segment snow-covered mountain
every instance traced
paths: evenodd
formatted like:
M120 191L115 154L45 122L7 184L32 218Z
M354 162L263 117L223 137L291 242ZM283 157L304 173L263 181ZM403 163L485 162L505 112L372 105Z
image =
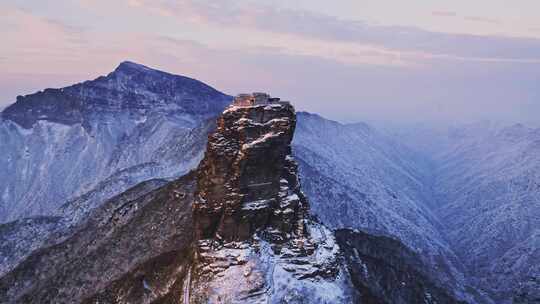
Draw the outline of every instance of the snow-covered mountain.
M0 223L34 215L51 215L61 205L98 187L108 186L95 201L95 204L142 181L158 177L168 178L179 176L194 168L202 157L208 130L217 114L231 101L230 97L196 80L162 72L129 62L123 62L109 75L61 89L47 89L38 93L17 98L17 102L3 110L0 122L0 152L3 156L0 160Z
M473 302L474 295L468 293L469 284L460 261L452 249L443 231L443 226L430 208L433 198L428 182L433 165L405 146L365 124L343 124L325 119L315 114L301 113L298 116L298 127L294 142L294 151L300 166L300 176L314 213L325 223L334 228L347 228L360 229L398 238L422 257L432 269L438 279L450 289L455 291L457 297Z
M343 229L335 234L322 223L309 214L310 208L297 174L297 165L291 153L291 143L296 124L295 108L289 103L267 98L263 104L233 105L227 108L219 118L216 129L210 134L204 158L195 170L169 183L144 182L107 201L92 211L73 228L76 232L36 251L0 278L0 298L6 303L241 303L277 303L318 304L334 303L461 304L434 278L430 270L415 253L396 240ZM5 233L13 235L9 226L4 224Z
M540 152L540 131L517 125L509 128L474 126L446 131L418 130L402 132L399 137L389 136L365 124L341 124L310 113L298 113L292 152L299 165L299 175L312 212L330 228L352 228L399 240L417 257L426 265L422 273L459 299L472 303L508 303L513 298L524 303L538 296L540 289L540 231ZM194 79L173 75L125 61L109 75L62 89L51 89L17 98L17 102L4 110L0 119L0 191L0 222L16 221L0 226L0 277L26 259L35 249L54 246L72 237L91 217L95 209L106 204L120 206L131 200L136 200L195 168L203 157L208 133L215 129L215 118L232 101L230 97ZM495 296L494 302L487 295Z
M520 299L524 303L538 301L540 292L540 129L532 129L519 124L508 127L499 127L492 124L477 124L452 130L446 136L447 144L432 156L436 165L434 176L434 189L438 208L434 211L445 225L445 229L453 248L470 271L469 275L477 280L477 284L491 293L497 303L511 303L511 298Z

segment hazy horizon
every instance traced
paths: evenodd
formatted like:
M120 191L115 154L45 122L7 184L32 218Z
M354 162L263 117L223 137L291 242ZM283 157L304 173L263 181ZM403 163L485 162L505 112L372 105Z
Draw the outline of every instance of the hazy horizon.
M0 31L4 44L0 51L0 109L15 101L15 96L29 94L50 87L62 87L108 74L122 61L129 60L168 72L198 79L228 94L256 91L266 91L294 102L298 109L315 113L342 122L393 123L397 124L434 123L453 124L490 120L508 124L519 123L535 127L539 125L540 101L540 21L536 16L540 3L533 1L523 1L510 7L503 0L469 2L460 0L444 5L422 0L411 1L407 4L388 1L345 1L333 6L324 1L270 2L230 0L214 3L207 1L156 1L130 0L114 2L82 1L57 1L54 5L33 1L16 1L0 4Z

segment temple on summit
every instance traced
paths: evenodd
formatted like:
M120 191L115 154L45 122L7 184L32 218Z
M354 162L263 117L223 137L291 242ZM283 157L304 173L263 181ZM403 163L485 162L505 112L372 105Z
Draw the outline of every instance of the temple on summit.
M289 101L281 101L280 98L271 97L268 93L255 92L251 94L240 94L235 97L233 103L234 106L255 106L259 105L278 104L289 104Z

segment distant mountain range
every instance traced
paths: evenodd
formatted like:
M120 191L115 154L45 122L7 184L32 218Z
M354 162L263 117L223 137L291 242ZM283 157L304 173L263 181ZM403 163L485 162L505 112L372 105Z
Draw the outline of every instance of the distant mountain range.
M399 240L415 254L423 266L417 266L428 280L457 299L472 303L528 303L537 299L540 288L540 224L540 131L519 125L503 128L480 125L457 128L437 133L400 130L394 134L379 131L365 124L343 124L325 119L315 114L298 113L292 153L299 164L299 176L313 213L331 229L360 229L378 237ZM159 71L130 62L125 62L109 75L61 89L50 89L22 97L3 111L0 120L0 151L4 156L0 161L0 222L12 222L0 226L0 275L8 273L35 250L51 246L72 238L84 222L111 198L144 181L131 199L135 199L158 188L196 168L204 153L208 135L215 127L215 119L233 98L196 80Z

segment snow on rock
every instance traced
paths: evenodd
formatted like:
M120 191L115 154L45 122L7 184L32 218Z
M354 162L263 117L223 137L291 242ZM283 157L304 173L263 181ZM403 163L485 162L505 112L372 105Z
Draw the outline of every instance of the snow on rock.
M131 181L107 193L116 194L139 182L154 178L170 178L179 176L196 167L204 150L210 119L222 111L232 98L196 80L162 72L130 62L125 62L109 75L61 89L48 89L34 94L18 97L17 102L3 110L0 120L0 153L4 156L0 160L0 223L29 216L50 215L62 204L97 188L104 181L123 171L133 173Z
M208 149L198 171L199 178L194 213L196 234L199 238L194 279L191 283L190 301L194 303L281 303L285 302L304 303L352 303L355 293L350 287L346 271L339 262L339 250L331 231L309 218L307 201L300 189L296 165L290 155L290 144L296 121L293 107L287 104L275 106L245 106L230 108L218 119L218 128L209 138Z

